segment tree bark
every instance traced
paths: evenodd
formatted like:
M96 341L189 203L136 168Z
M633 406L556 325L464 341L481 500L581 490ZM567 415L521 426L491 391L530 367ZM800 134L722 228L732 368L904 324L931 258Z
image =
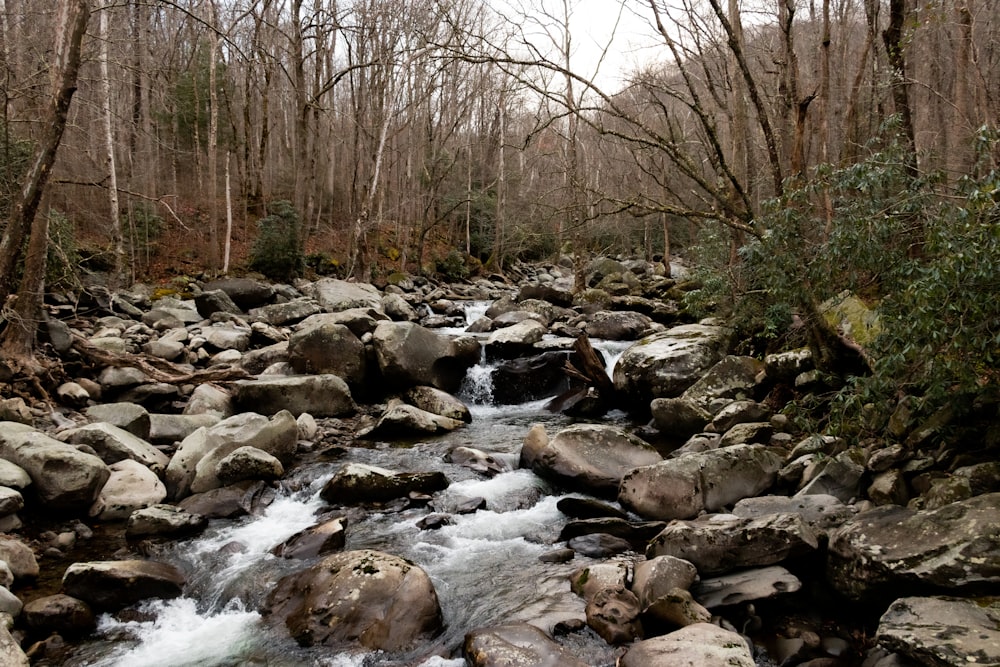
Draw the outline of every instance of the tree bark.
M34 349L43 296L48 224L48 216L38 216L38 208L64 133L71 101L76 88L81 58L81 46L90 14L90 0L63 0L59 6L53 58L53 87L44 134L39 143L19 197L14 206L0 245L0 295L7 324L0 338L0 354L13 370L35 371L38 365L34 358ZM10 305L12 271L20 253L21 241L30 228L31 236L28 255L15 303Z

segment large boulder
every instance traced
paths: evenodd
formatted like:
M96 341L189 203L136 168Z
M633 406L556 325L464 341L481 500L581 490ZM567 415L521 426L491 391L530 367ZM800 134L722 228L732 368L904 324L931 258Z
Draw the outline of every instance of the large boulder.
M582 424L569 427L555 434L535 456L532 463L532 469L541 476L551 479L572 489L612 497L617 493L622 478L631 470L661 461L661 457L653 447L639 438L613 426L590 424Z
M678 396L691 386L722 358L729 346L730 331L723 327L700 324L678 326L644 338L626 350L619 359L614 369L613 378L616 389L635 400L638 405L648 406L652 398Z
M166 455L145 440L124 429L109 423L99 422L68 430L60 434L61 439L75 445L86 445L92 448L104 462L110 465L126 459L131 459L161 474L170 460Z
M406 393L406 398L413 405L425 411L448 418L464 422L470 422L472 418L469 408L461 401L452 395L436 388L427 386L420 386L409 389Z
M171 498L180 499L192 493L199 493L222 486L217 469L220 462L235 450L244 446L251 446L270 454L287 466L296 450L298 438L298 427L295 419L288 411L282 411L270 418L254 413L245 413L228 418L211 427L199 429L183 440L171 460L166 470L166 482Z
M369 308L381 311L381 305L382 295L375 286L367 283L350 282L333 278L322 278L306 286L303 290L308 296L312 296L326 312L335 312L358 308Z
M338 375L351 385L361 384L365 378L366 362L365 348L359 339L348 327L343 324L319 320L293 334L288 343L288 360L297 374L331 374Z
M618 663L619 667L672 667L703 666L756 667L750 648L741 635L708 623L698 623L687 626L669 634L642 641L632 645Z
M693 384L684 391L683 397L706 409L712 408L714 404L740 400L752 399L756 392L759 377L765 366L758 360L751 357L729 355L723 358L713 366Z
M292 637L302 645L335 645L345 642L356 642L367 649L393 651L405 650L418 640L437 634L442 629L442 614L432 582L422 569L398 557L371 550L357 550L331 555L309 568L282 578L268 597L263 611L273 622L284 624Z
M690 561L668 555L651 558L640 562L635 565L631 588L638 598L644 609L661 597L676 589L688 589L698 580L698 571Z
M175 598L181 594L185 579L182 573L175 567L166 563L140 560L81 562L72 564L66 569L62 581L63 593L82 600L98 611L116 611L147 598Z
M703 579L692 587L692 592L699 602L709 609L726 606L731 606L793 592L799 591L802 585L801 581L784 567L775 565L766 567L744 570L715 577Z
M619 490L618 498L622 505L643 517L653 519L690 519L705 511L714 512L741 499L758 495L773 485L776 475L783 462L782 457L772 449L761 445L736 445L729 447L691 454L634 469L623 477Z
M448 486L448 481L442 472L410 473L398 473L374 466L357 463L350 463L343 466L324 486L320 494L322 499L331 504L351 504L377 502L383 502L407 496L412 492L431 493L442 490Z
M412 437L424 434L436 434L452 431L464 426L465 422L423 410L413 405L404 403L398 399L392 399L372 429L362 435L369 438L382 437Z
M466 336L454 338L436 333L417 324L409 322L380 322L373 335L373 345L378 363L384 378L395 385L409 386L428 385L451 393L458 390L467 369L480 361L480 343L474 338Z
M828 579L837 590L853 599L894 597L932 593L941 591L992 592L1000 588L1000 492L975 497L933 510L917 511L892 505L880 506L858 515L830 534L828 553Z
M1000 599L994 598L972 600L948 597L910 597L896 600L881 617L876 637L879 644L920 664L938 667L948 667L956 665L1000 665Z
M109 465L111 474L96 500L89 510L89 515L101 521L126 520L135 510L163 502L167 494L166 488L154 472L140 463L131 459L125 459Z
M583 328L589 336L593 338L621 341L636 340L651 327L652 321L649 316L635 311L607 311L603 310L590 315Z
M330 374L283 377L264 377L254 380L240 380L232 384L233 404L235 412L253 412L269 415L286 410L297 416L306 412L316 417L335 417L351 415L357 408L347 383L340 376Z
M505 360L498 363L491 372L492 386L492 399L494 404L519 404L555 395L569 388L564 368L568 356L566 352L549 351L541 354L522 358Z
M218 290L223 291L237 307L245 311L269 303L274 296L274 288L263 282L247 278L227 278L208 282L202 289L207 292Z
M148 440L151 426L150 414L143 406L132 403L101 403L90 406L84 410L84 414L93 422L106 422L123 429L144 440Z
M728 515L717 515L694 521L673 521L648 544L647 557L672 556L691 562L701 574L720 574L739 568L749 568L777 564L789 558L811 553L819 547L815 532L796 514L778 514L754 519L742 519Z
M485 352L487 359L510 359L520 357L531 353L534 349L534 344L540 342L548 330L546 325L533 318L528 318L517 323L494 331L488 338L485 345Z
M586 667L587 663L579 659L538 628L527 623L513 623L474 630L466 634L463 649L465 659L471 667Z
M33 491L39 500L49 509L74 513L84 513L96 499L110 475L108 467L99 457L83 452L72 446L54 439L28 426L15 422L0 422L0 457L22 468L31 478Z

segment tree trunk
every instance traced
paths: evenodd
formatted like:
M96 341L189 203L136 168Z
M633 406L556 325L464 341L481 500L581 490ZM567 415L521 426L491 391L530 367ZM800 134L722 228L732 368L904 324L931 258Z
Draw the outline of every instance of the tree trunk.
M109 14L113 5L111 0L105 0L100 17L101 55L100 59L102 116L106 154L105 164L108 175L108 196L110 228L112 245L114 255L113 266L110 278L112 288L118 287L122 279L125 265L125 255L121 222L119 212L118 186L114 136L112 121L112 97L109 71L110 51L109 28Z
M90 0L63 0L59 6L54 50L52 58L54 76L52 94L43 135L38 143L33 160L19 197L15 203L0 246L0 296L8 322L0 338L0 354L13 370L35 370L34 347L41 310L47 240L47 215L36 221L39 205L62 138L72 97L75 92L81 59L81 46L90 13ZM28 255L15 304L9 304L11 272L20 253L20 243L29 228L31 233Z
M908 97L909 83L907 79L903 29L906 16L906 0L890 0L888 26L882 33L890 69L890 85L894 108L900 118L901 128L908 148L907 169L911 176L917 177L917 163L914 126L911 108Z

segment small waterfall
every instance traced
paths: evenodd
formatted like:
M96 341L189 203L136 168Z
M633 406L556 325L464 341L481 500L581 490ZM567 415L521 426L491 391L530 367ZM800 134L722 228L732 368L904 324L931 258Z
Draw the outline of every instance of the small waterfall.
M468 369L461 385L458 395L462 400L472 404L485 405L493 404L493 381L492 374L497 365L480 361L480 363Z
M613 378L613 374L614 368L618 360L627 349L636 343L633 341L622 341L599 339L591 339L591 343L593 348L601 353L605 359L608 376Z

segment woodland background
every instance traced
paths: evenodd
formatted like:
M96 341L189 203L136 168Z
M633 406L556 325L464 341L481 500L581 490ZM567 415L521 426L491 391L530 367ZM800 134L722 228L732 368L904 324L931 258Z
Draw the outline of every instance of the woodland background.
M27 230L22 186L34 155L50 136L54 91L65 71L67 11L85 18L75 95L39 211L49 227L36 243L48 253L48 290L78 280L82 270L101 270L114 286L172 275L214 275L270 266L262 260L288 250L294 258L268 277L285 280L305 271L380 282L395 271L461 278L480 270L503 273L514 261L574 257L578 267L589 253L686 257L699 269L689 311L743 313L749 345L763 348L802 322L825 368L835 368L844 356L817 309L845 289L879 311L883 334L856 351L889 393L928 396L928 404L995 393L1000 327L995 301L1000 255L996 134L1000 80L1000 3L979 0L608 0L607 21L634 12L659 36L658 56L609 91L582 72L571 24L575 1L493 3L468 0L0 0L0 210L6 220L0 260L18 248L13 230ZM0 275L10 295L17 267ZM871 406L871 393L857 392L850 401Z

